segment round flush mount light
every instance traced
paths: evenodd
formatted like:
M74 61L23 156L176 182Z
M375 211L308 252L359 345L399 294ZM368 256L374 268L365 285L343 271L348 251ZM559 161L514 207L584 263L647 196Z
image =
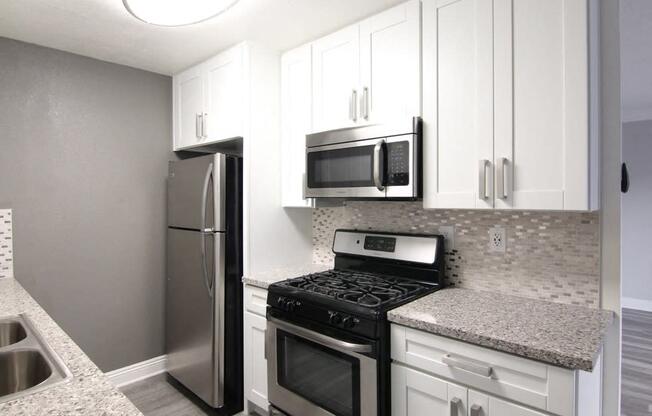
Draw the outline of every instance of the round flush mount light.
M238 0L123 0L124 7L136 18L147 23L163 26L181 26L199 23L217 16L233 6Z

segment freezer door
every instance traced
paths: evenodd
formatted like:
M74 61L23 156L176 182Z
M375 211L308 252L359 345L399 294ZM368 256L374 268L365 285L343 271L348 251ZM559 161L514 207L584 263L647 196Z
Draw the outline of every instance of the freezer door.
M168 177L168 227L198 230L210 230L221 231L225 230L224 221L225 195L225 180L226 158L224 154L217 154L170 162Z
M196 231L173 229L169 228L168 233L168 262L166 300L166 350L168 358L168 373L212 407L219 407L223 405L224 387L224 280L225 233L201 233Z

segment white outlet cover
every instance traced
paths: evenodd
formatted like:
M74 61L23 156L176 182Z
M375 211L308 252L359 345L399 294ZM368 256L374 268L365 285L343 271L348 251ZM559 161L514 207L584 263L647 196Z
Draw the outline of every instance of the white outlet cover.
M505 228L501 227L494 227L489 230L489 252L504 253L506 252L507 240L506 232Z
M445 239L445 245L444 247L446 251L453 250L455 249L455 226L439 226L439 232Z

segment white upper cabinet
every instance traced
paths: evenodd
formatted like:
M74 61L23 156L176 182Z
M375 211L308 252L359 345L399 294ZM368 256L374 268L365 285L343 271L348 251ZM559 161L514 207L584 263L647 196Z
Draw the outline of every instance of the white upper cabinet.
M245 97L243 56L246 44L242 43L216 56L173 77L174 113L174 150L183 150L194 146L212 143L227 139L243 136L244 110L243 105Z
M493 156L493 108L492 13L491 2L484 0L425 0L423 20L424 72L423 82L424 88L424 203L425 207L450 208L493 208L492 164Z
M359 25L353 25L316 41L312 44L313 64L313 122L315 131L320 131L351 126L356 123L358 115L357 102L360 71Z
M412 0L369 18L360 23L361 77L359 111L360 122L385 123L397 118L421 116L421 64L420 59L421 1Z
M243 111L242 107L244 97L243 78L243 45L238 45L210 59L203 65L204 77L206 84L204 123L205 127L206 141L219 140L241 136L243 131Z
M421 5L419 0L411 0L318 40L312 43L313 63L313 132L367 124L388 122L396 118L417 116L421 115L420 38L420 13Z
M589 51L592 40L589 29L587 0L494 0L425 0L423 16L424 132L424 207L429 208L479 208L565 210L597 210L597 171L595 165L598 133L589 127L592 122L589 117L597 95L589 69Z
M185 71L175 76L173 85L174 91L174 99L173 108L175 130L174 135L175 139L174 148L180 148L194 145L200 143L203 139L201 131L201 119L203 112L203 90L201 69L196 67Z
M304 199L305 165L305 136L312 130L312 52L311 45L306 45L284 53L281 59L281 125L282 161L281 165L282 173L282 207L312 207L312 199Z
M496 119L495 138L495 161L497 168L496 186L497 190L496 208L588 210L589 192L589 126L588 9L586 0L496 0L494 4L495 20L495 115Z

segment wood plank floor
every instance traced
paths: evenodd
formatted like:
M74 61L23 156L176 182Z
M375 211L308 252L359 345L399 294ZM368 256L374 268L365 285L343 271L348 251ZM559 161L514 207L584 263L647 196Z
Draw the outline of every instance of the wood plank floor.
M628 309L623 309L622 338L622 393L621 416L652 416L652 312L648 312Z
M166 374L162 374L121 388L121 390L145 416L211 416L215 414L198 399L186 395L169 382ZM244 416L243 412L236 416Z

